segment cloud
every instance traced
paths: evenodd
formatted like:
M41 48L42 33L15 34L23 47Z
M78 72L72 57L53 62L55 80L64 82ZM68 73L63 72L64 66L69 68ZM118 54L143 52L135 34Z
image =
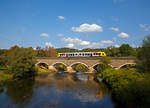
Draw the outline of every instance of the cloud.
M58 16L58 19L63 20L66 18L63 16Z
M46 33L41 33L40 36L44 37L48 37L49 35Z
M109 40L105 40L100 42L103 44L113 44L113 41Z
M64 34L60 33L56 35L60 37L64 36Z
M117 32L119 31L119 28L114 27L110 27L109 29L114 31Z
M119 37L124 38L129 38L129 35L127 33L123 32L119 33L121 34L118 34Z
M121 46L117 44L115 45L114 46L114 47L119 48Z
M92 25L88 24L84 24L80 25L80 27L72 27L72 31L77 32L102 32L103 30L104 29L100 26L96 24L90 24Z
M140 28L141 28L145 31L148 32L146 31L150 31L150 25L146 24L139 24Z
M61 40L67 43L66 46L66 47L71 48L83 49L84 48L99 48L105 46L103 45L107 45L110 44L108 45L115 43L113 41L109 40L105 40L98 42L96 42L84 41L78 38L73 38L67 37L69 38L64 38Z
M70 43L65 46L68 48L73 48L74 46L74 44L72 43Z
M50 42L46 42L45 45L47 47L53 47L53 46Z

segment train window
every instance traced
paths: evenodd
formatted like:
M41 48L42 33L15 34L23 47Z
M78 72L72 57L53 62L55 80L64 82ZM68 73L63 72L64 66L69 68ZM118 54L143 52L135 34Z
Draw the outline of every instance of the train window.
M81 55L81 54L82 53L78 54Z
M101 55L101 53L98 54Z

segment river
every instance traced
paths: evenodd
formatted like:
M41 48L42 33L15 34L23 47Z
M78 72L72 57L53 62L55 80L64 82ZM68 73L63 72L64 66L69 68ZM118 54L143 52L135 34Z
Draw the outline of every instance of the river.
M79 73L73 74L69 74L61 72L58 72L60 73L56 73L43 75L38 76L33 79L19 80L13 81L9 81L3 84L3 90L1 90L0 95L0 108L114 108L114 104L111 98L111 93L105 85L101 82L96 82L93 78L95 77L92 75Z

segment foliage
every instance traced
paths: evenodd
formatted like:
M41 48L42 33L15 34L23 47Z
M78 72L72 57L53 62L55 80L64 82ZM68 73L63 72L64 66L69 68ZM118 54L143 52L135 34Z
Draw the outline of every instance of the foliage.
M3 72L1 69L0 74L0 81L4 81L12 78L12 75L10 74L6 74L4 70Z
M104 50L105 53L109 56L115 57L120 56L121 56L119 48L113 47L111 46L105 49Z
M57 55L56 49L52 47L47 47L45 51L46 53L46 57L56 57Z
M41 73L48 73L52 71L48 69L47 69L38 68L38 74Z
M0 56L3 56L4 55L6 50L4 49L0 49Z
M2 66L2 68L5 68L7 67L7 58L5 57L0 57L0 70Z
M12 54L15 50L19 48L16 44L15 46L13 46L8 50L5 51L4 56L8 56Z
M80 50L68 48L57 48L56 51L57 49L57 53L70 52L78 52Z
M130 45L126 44L122 44L119 49L120 51L121 56L131 56L135 55L135 51Z
M35 65L36 62L35 57L35 51L31 48L18 48L14 50L8 58L9 58L8 60L9 66L9 70L13 75L13 77L21 77L32 76L36 74L36 70Z
M150 75L141 74L135 71L131 70L122 69L118 70L112 69L107 69L103 72L102 72L101 76L103 80L112 90L113 96L116 100L121 102L123 104L128 106L126 107L136 107L145 108L149 106L150 102Z
M108 68L110 68L109 64L111 63L111 58L106 56L105 56L101 58L100 61L100 65L98 65L97 70L98 72L102 72Z
M138 71L142 72L146 72L150 73L150 35L148 35L144 41L143 39L143 44L141 48L139 49L137 57L138 61L137 59L137 65Z
M59 64L58 69L58 70L62 71L66 71L67 69L67 67L65 65L61 64Z
M88 67L83 64L78 64L75 69L77 70L75 71L86 72L88 71Z
M36 49L36 53L37 57L45 57L46 56L46 52L45 52L43 48L42 50L42 48L38 46Z

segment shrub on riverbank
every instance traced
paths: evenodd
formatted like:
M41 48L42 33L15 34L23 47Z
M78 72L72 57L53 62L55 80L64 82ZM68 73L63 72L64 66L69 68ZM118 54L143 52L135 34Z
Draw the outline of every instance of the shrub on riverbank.
M19 76L19 78L32 76L36 74L36 70L35 65L36 61L35 57L35 53L33 49L31 48L17 48L11 53L12 54L8 56L8 63L9 67L8 68L9 72L14 76L12 77L18 78Z
M105 71L106 69L110 68L109 64L111 63L111 58L106 56L105 56L101 58L99 62L100 63L97 67L97 69L96 69L98 73Z
M112 90L113 97L122 104L126 105L128 107L134 107L147 108L150 104L150 75L148 74L141 74L135 71L131 70L122 69L118 70L110 69L108 69L103 72L102 72L101 76L103 80Z

